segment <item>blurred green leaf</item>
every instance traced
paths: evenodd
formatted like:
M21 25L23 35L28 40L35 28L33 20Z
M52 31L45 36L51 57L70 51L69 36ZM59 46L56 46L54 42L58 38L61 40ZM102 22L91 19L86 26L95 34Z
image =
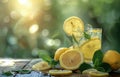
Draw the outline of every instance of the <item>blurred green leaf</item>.
M111 72L112 71L111 66L107 63L102 63L101 62L100 67L103 67L105 72Z
M92 61L93 61L94 67L98 67L102 62L103 58L103 54L101 50L97 50L94 54Z
M12 71L20 74L27 74L31 73L31 70L27 70L21 69L23 70L18 70Z
M10 71L6 71L8 72L3 72L2 75L9 76L13 75L14 74Z
M72 34L73 43L74 45L74 41L78 46L79 48L79 43L74 35Z
M88 33L84 32L84 37L87 39L91 39L91 37Z
M82 72L87 69L93 68L90 64L84 63L82 63L79 68L80 71Z
M40 58L44 59L43 60L48 62L49 64L52 60L52 59L48 53L48 52L43 50L39 50L39 54L38 54Z

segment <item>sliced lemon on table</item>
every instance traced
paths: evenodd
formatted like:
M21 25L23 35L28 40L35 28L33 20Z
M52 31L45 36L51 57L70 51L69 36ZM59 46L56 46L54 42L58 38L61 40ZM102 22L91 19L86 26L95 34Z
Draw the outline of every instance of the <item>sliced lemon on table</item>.
M64 23L63 25L63 29L68 36L72 36L74 34L75 35L81 33L79 32L84 32L84 24L82 20L78 17L74 16L67 18Z
M61 54L65 52L65 51L69 49L65 47L61 47L63 48L58 48L55 53L54 58L54 60L58 61Z
M49 70L49 74L54 75L68 75L72 73L72 71L70 70Z
M84 74L88 74L92 71L96 72L98 70L94 69L88 69L86 70L85 70L81 73Z
M89 74L90 76L91 77L108 77L109 75L109 74L105 72L101 72L95 69L88 69L86 70L85 70L81 73L84 74Z
M84 59L83 56L82 52L77 51L79 50L73 49L69 49L71 50L68 50L62 54L61 55L59 59L60 65L62 67L65 69L69 70L73 70L77 69L80 65L81 64L82 64Z
M108 77L109 75L109 74L105 72L95 71L96 72L92 71L89 73L91 77Z
M33 65L32 68L33 70L42 71L50 69L52 67L47 63L49 62L42 61L40 62L39 62Z
M96 50L102 49L101 48L101 40L98 38L93 38L89 40L84 43L80 46L80 51L83 52L84 57L86 61L91 61Z

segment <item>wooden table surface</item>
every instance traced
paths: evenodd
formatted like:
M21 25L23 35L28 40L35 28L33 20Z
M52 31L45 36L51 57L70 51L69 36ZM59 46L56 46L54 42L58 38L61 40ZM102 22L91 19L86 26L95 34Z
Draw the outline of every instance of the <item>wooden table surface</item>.
M18 70L22 68L27 69L31 69L31 66L36 63L42 60L40 59L0 59L0 75L4 70L4 72L12 70ZM53 76L47 76L47 74L44 74L46 75L41 77L91 77L87 75L76 74L78 73L74 73L70 75ZM109 77L120 77L120 70L116 72L111 72L109 75Z

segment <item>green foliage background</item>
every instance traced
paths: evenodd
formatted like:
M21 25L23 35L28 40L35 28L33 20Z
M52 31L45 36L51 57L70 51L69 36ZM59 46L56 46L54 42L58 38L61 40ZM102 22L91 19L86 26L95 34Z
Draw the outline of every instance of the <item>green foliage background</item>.
M54 55L55 50L60 47L68 47L72 45L72 44L67 37L63 30L63 23L65 19L71 16L77 16L81 18L85 23L86 24L90 24L94 26L92 27L97 27L102 28L103 32L102 39L102 50L105 51L109 49L114 49L120 52L120 46L119 48L120 38L120 30L119 32L120 26L120 10L119 8L120 0L40 0L44 2L42 3L45 4L46 2L47 1L48 3L48 5L42 5L41 4L38 0L34 0L33 3L37 2L36 3L36 5L34 9L31 10L36 11L35 8L39 9L42 6L42 12L39 10L37 12L36 16L33 20L29 20L29 19L25 17L21 17L19 14L19 12L17 12L17 17L12 19L10 16L11 11L16 9L11 9L11 8L16 7L12 5L16 4L14 0L10 0L7 2L6 2L3 0L1 0L0 3L0 57L4 57L23 58L37 58L38 56L38 51L40 50L44 50L48 52L52 55ZM36 34L32 35L26 32L28 31L29 25L33 24L35 23L39 24L40 29L38 30ZM50 46L46 44L46 41L50 39L56 42L53 43L55 44L50 45ZM48 35L44 37L42 35L43 30L48 31L49 35ZM61 44L57 45L58 41ZM28 27L24 27L27 25L28 25ZM56 39L57 41L57 42L55 41ZM31 1L33 0L29 0ZM8 19L8 23L7 21ZM19 31L20 29L20 33Z

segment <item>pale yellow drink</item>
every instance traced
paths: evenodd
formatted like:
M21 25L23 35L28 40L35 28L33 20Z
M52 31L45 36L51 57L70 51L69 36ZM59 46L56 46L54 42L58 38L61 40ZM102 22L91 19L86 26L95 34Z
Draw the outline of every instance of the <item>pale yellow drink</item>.
M87 31L86 32L87 35L91 37L89 38L84 37L86 36L81 37L83 38L80 42L80 43L79 47L81 52L83 52L84 56L86 62L91 62L94 54L95 52L96 51L100 49L101 49L101 43L102 33L102 29L100 28L94 28L90 29Z

